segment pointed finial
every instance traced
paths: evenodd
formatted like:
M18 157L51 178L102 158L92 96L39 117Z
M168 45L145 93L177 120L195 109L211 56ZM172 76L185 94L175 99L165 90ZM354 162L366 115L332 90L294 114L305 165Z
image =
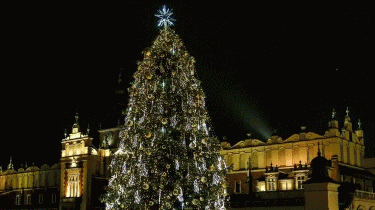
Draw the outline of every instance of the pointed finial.
M87 130L87 136L89 134L90 130L89 124L88 123Z
M346 113L346 117L349 117L349 110L347 106Z
M14 166L12 162L12 156L10 156L10 162L7 169L10 170L14 170Z
M333 109L332 114L332 119L335 119L336 112L335 109Z
M76 120L75 123L78 124L78 120L79 116L78 118L78 112L76 112L75 119Z
M361 122L359 118L358 121L358 130L359 130L363 129L361 127Z

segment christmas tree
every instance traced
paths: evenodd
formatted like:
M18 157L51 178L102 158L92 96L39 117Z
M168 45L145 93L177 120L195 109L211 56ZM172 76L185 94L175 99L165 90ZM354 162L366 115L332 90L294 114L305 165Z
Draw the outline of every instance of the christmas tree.
M165 7L159 11L159 26L163 26L152 46L143 52L144 56L143 61L138 63L138 69L133 75L134 81L128 90L130 96L126 113L124 129L120 133L121 139L119 149L114 155L110 165L111 175L106 195L104 197L107 209L225 209L226 187L225 179L227 170L224 160L220 153L220 145L218 139L214 137L209 127L210 120L205 105L205 95L199 81L195 76L194 59L185 49L183 42L171 27L172 23L171 12Z

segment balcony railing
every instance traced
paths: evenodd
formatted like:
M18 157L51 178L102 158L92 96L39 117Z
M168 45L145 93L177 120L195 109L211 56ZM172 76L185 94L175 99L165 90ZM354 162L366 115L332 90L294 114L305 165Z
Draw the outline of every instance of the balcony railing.
M76 203L80 201L80 198L78 197L62 197L61 200L62 203Z
M359 198L368 199L375 200L375 193L371 192L365 191L356 190L355 193L355 197Z

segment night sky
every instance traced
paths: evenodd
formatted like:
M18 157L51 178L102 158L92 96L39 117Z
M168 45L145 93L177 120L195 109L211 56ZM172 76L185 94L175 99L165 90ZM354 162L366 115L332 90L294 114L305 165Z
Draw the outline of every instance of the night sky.
M274 130L284 139L300 131L300 126L307 126L307 130L323 135L331 118L332 109L336 109L340 127L342 127L347 106L355 129L360 118L365 135L366 157L374 157L375 96L374 91L375 8L362 4L276 4L268 2L264 4L244 4L228 2L222 3L187 4L166 2L140 3L60 4L38 5L33 2L28 5L18 5L3 7L5 18L2 27L2 59L2 133L0 151L0 162L5 170L11 155L16 169L26 162L40 166L46 161L50 165L59 161L61 144L65 129L70 133L76 111L79 115L79 123L84 131L90 125L90 136L94 137L94 146L99 147L97 129L114 127L123 120L119 113L127 105L128 93L120 95L117 90L128 88L137 67L136 62L142 59L141 51L150 46L158 34L157 19L154 14L165 4L173 10L176 21L173 28L183 41L189 53L195 57L197 75L206 94L206 105L212 121L212 128L221 140L224 135L233 144L245 138L247 133L261 140L267 140ZM118 83L120 73L122 82Z

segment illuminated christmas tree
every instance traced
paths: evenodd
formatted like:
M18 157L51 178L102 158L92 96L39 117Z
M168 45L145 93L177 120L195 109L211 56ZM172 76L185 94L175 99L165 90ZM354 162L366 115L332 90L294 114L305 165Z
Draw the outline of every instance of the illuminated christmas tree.
M163 26L152 46L143 52L144 56L143 61L138 63L138 69L133 75L134 81L128 90L130 96L126 114L124 130L120 133L121 140L119 149L113 157L110 167L112 176L109 180L108 191L104 198L107 209L225 209L224 205L226 197L226 184L225 179L227 168L220 152L220 145L218 139L214 137L209 127L210 120L205 105L205 95L199 81L195 77L194 58L186 51L183 43L174 30L169 27L173 24L170 10L163 6L157 15L160 19L159 26Z

